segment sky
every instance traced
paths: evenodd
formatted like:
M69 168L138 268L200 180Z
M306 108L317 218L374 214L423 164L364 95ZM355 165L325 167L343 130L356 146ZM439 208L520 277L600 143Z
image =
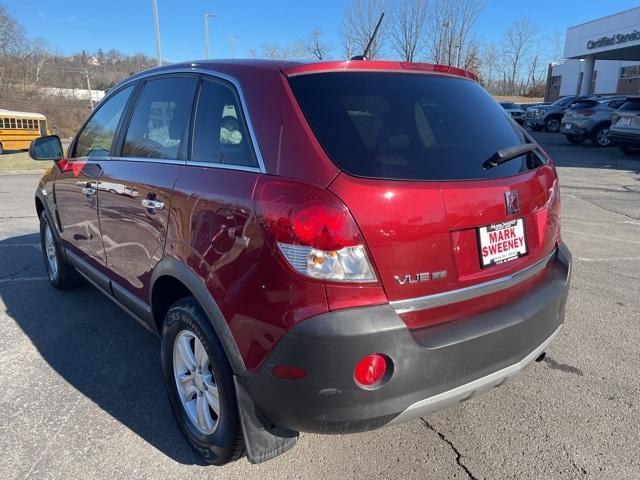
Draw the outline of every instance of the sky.
M231 37L236 35L235 50L237 57L246 56L248 51L266 43L285 44L302 39L315 29L320 29L327 40L335 46L334 55L341 56L339 37L343 14L350 0L295 1L291 0L158 0L162 52L164 60L171 62L204 58L204 15L207 11L217 16L210 20L210 57L215 58L229 58L231 54ZM26 29L29 37L43 37L53 47L65 54L75 53L83 49L90 51L115 49L128 53L141 52L155 57L155 44L153 28L152 0L110 0L98 2L94 0L0 0ZM567 27L638 6L638 0L485 0L485 6L477 24L477 34L482 40L498 42L510 23L522 16L538 26L540 35L547 42L557 38L560 43Z

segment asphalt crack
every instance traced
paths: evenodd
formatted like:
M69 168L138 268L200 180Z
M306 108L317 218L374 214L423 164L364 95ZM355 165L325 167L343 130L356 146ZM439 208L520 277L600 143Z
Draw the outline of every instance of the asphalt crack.
M441 440L448 444L456 456L455 460L457 465L466 473L469 479L474 480L479 480L472 473L467 466L462 463L462 455L452 442L442 433L429 423L426 419L421 417L420 419L423 424L428 428L438 435Z

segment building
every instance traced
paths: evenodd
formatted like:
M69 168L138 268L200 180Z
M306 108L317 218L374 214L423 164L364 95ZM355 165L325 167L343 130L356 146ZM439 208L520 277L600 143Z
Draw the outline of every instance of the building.
M545 99L550 102L562 96L572 95L605 94L619 94L640 95L640 6L628 10L568 28L566 34L564 50L564 63L550 66L548 75Z

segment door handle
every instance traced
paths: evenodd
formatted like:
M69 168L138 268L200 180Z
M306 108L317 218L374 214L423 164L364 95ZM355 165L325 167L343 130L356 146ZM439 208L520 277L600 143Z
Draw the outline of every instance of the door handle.
M88 196L90 196L95 195L96 191L96 189L89 187L83 187L82 189L82 193Z
M152 210L160 210L164 209L164 202L145 198L146 199L142 199L141 203L144 208Z

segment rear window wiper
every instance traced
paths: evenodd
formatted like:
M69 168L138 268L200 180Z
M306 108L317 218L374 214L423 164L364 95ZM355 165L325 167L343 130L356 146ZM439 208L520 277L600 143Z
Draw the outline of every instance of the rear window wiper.
M508 147L498 151L487 160L483 164L484 169L490 169L522 155L537 150L537 145L533 143L526 143L518 145Z

